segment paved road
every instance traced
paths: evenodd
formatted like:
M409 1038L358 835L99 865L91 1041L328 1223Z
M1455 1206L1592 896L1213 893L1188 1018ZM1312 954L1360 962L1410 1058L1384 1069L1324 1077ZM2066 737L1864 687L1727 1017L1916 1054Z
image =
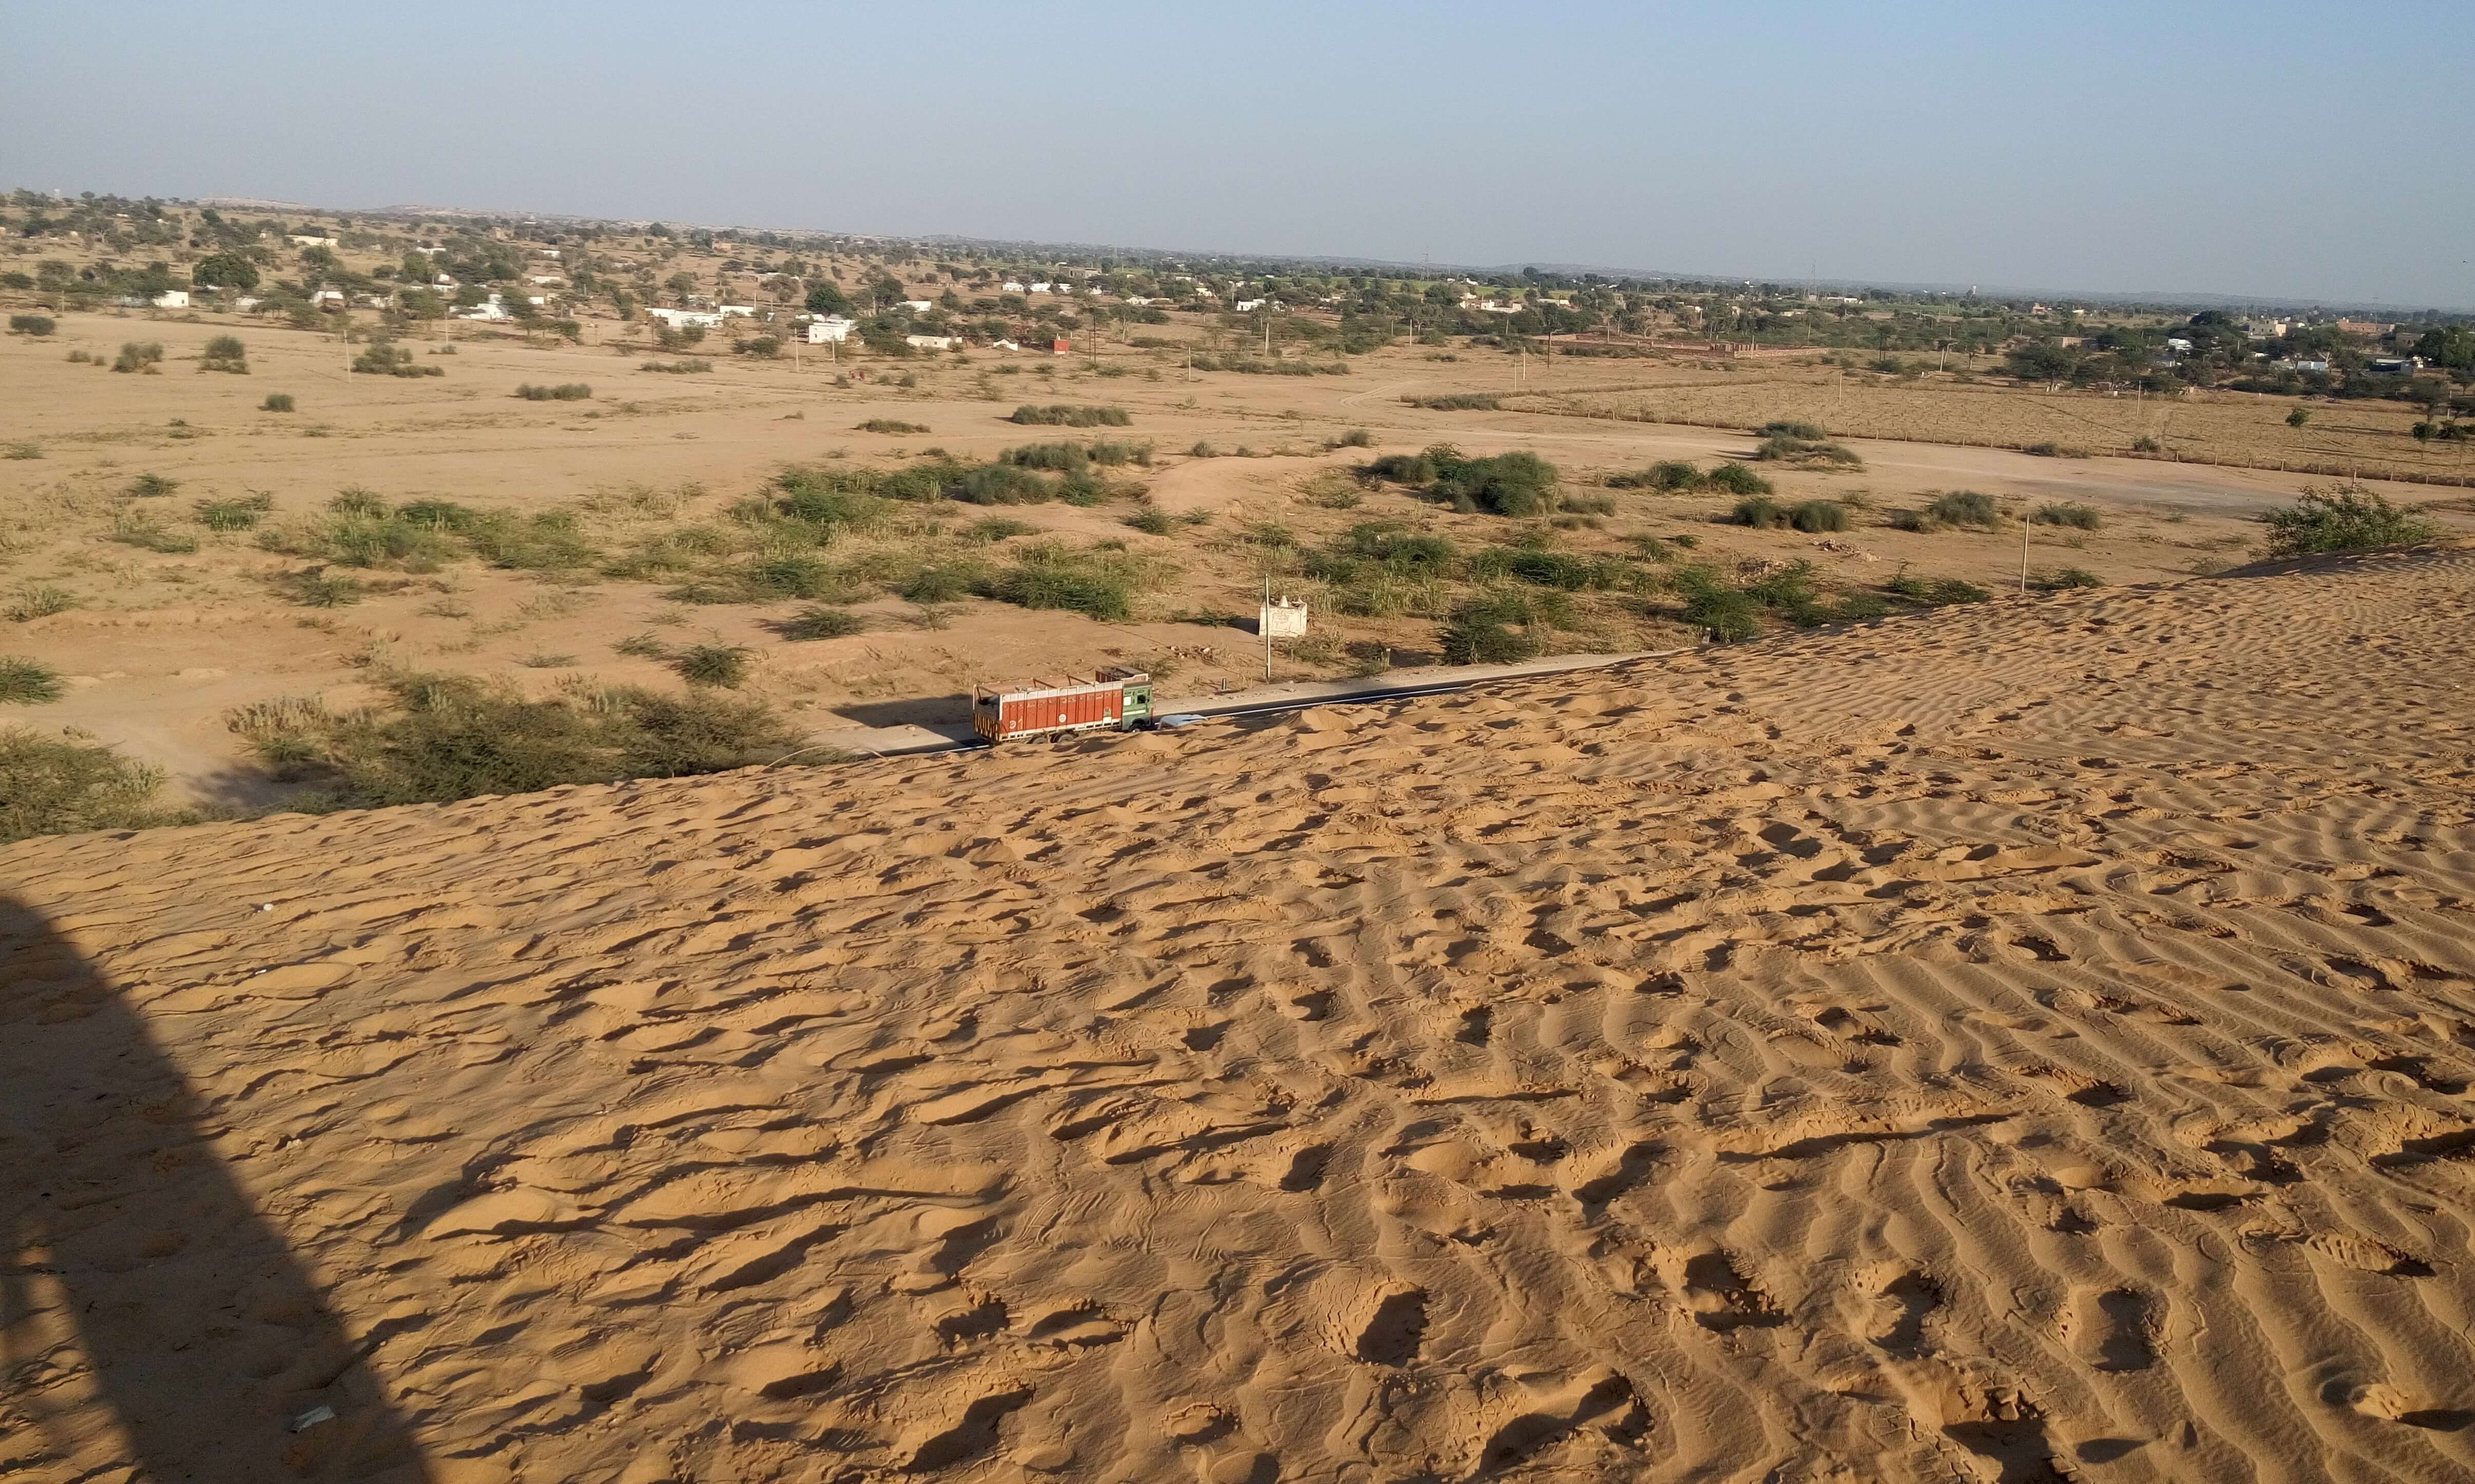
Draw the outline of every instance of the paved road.
M1281 683L1215 693L1161 699L1155 714L1221 717L1290 710L1311 705L1396 699L1449 691L1490 680L1604 668L1630 661L1687 652L1672 649L1616 654L1562 655L1507 665L1420 667L1389 674L1381 680L1352 679ZM812 734L809 750L834 749L878 755L933 751L977 743L967 716L948 721L883 727L854 727Z

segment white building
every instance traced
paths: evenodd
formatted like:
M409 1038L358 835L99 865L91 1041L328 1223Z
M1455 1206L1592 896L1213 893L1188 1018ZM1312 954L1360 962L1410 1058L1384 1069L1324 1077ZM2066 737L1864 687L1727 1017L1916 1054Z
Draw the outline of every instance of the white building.
M1017 294L1026 292L1025 284L1016 280L1006 280L1001 285L1001 291Z
M721 304L716 306L715 314L721 318L738 317L754 318L756 312L753 306L731 304Z
M674 330L690 327L710 328L718 327L723 321L723 313L670 308L650 307L645 310L648 318L660 321Z
M1053 292L1055 286L1049 281L1035 281L1029 285L1028 292L1034 294L1048 294Z
M901 308L916 314L926 313L934 307L932 302L921 300L906 300L899 303Z
M309 295L309 303L315 307L325 308L331 306L341 308L345 306L346 302L344 294L340 290L331 289L317 289Z
M154 296L150 302L152 306L160 309L186 308L190 306L190 297L187 291L170 289Z
M1132 306L1146 306L1154 302L1150 297L1136 295L1126 297L1125 303Z
M1262 299L1238 300L1234 306L1236 312L1243 313L1252 312L1262 306L1265 301Z
M544 276L543 275L528 276L528 281L535 286L565 286L566 281L563 278L553 275Z
M905 335L906 344L914 349L939 351L950 350L962 342L959 336L920 334Z
M837 344L846 341L856 327L857 321L842 316L829 315L811 321L806 328L806 343L813 345Z
M304 247L325 247L331 248L337 245L337 239L330 235L311 232L298 232L289 234L288 241L294 245Z

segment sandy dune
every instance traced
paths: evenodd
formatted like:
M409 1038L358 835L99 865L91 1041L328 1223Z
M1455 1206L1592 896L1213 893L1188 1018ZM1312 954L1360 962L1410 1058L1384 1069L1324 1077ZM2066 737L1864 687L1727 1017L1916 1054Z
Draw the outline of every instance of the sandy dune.
M1087 742L0 849L12 948L0 966L0 1200L12 1235L0 1305L0 1476L44 1479L819 1480L850 1478L2457 1480L2475 1474L2475 557L2425 556L2007 604L1446 697Z

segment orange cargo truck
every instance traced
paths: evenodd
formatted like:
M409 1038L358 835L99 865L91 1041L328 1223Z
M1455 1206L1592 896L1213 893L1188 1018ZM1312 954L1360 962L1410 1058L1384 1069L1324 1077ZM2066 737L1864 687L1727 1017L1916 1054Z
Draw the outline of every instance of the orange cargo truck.
M1152 682L1147 672L1115 666L1088 680L1077 677L1042 678L1013 686L973 688L973 731L989 742L1102 728L1129 729L1151 720Z

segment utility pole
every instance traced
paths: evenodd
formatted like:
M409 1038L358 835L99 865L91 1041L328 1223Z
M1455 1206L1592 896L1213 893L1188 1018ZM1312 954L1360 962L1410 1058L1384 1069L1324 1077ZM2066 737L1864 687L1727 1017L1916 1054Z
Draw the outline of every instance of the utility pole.
M2023 507L2022 515L2022 554L2019 591L2022 596L2025 593L2028 575L2030 531L2033 523L2030 513Z
M1263 606L1259 622L1262 637L1264 659L1263 679L1267 685L1272 679L1271 662L1271 643L1269 618L1271 592L1269 578L1266 573L1264 588Z

